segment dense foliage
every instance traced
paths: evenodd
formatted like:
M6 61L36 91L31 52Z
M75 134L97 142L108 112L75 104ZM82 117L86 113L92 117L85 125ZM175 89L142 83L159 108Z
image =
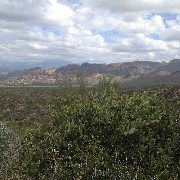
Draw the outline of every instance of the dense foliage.
M28 129L34 128L48 120L50 115L48 107L51 101L51 96L49 92L51 91L51 88L23 87L0 87L0 120L4 122L13 129L16 133L24 135L22 134Z
M7 127L4 123L0 121L0 180L2 175L4 177L10 173L7 171L11 170L9 168L11 165L13 161L13 160L17 154L16 147L17 149L18 142L15 135L12 130Z
M179 131L180 125L180 120L179 101L174 105L166 99L161 97L163 91L149 91L129 93L120 93L116 88L106 87L106 83L102 82L100 88L86 93L81 88L81 91L72 93L66 89L65 93L54 95L54 100L51 109L54 113L52 119L49 123L44 124L34 131L29 131L23 139L19 152L19 162L14 177L21 179L116 179L180 179L180 163L179 159L180 155L180 135Z

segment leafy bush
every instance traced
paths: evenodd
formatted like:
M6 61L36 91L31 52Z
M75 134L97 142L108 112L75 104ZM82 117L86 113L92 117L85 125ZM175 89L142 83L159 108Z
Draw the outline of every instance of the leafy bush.
M28 132L23 141L20 151L20 158L18 166L19 174L24 177L31 179L125 179L179 179L180 175L179 173L180 141L179 126L180 114L178 109L174 111L172 104L158 96L158 93L150 93L146 91L142 93L124 94L118 92L113 88L104 89L98 92L90 92L86 94L71 94L71 96L56 96L54 102L53 107L54 115L53 119L50 123L43 125L33 133Z
M11 165L13 161L14 155L15 157L17 141L15 135L4 123L0 121L0 163L0 171L3 175L7 176L11 170Z

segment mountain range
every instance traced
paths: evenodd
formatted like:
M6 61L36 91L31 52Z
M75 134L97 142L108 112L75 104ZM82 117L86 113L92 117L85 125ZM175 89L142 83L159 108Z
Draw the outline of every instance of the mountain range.
M27 85L42 84L46 85L51 84L55 84L57 80L63 80L69 78L74 82L78 81L77 80L77 75L83 77L90 85L95 84L102 78L110 78L113 80L117 80L121 82L122 86L127 87L139 87L143 85L151 86L152 85L180 85L180 59L175 59L168 62L162 61L164 62L139 61L118 63L104 64L96 64L84 63L80 65L78 64L71 64L59 67L58 63L50 68L49 62L45 62L41 63L41 66L25 69L22 71L18 71L10 72L4 75L3 76L3 80L1 80L1 84L12 85Z

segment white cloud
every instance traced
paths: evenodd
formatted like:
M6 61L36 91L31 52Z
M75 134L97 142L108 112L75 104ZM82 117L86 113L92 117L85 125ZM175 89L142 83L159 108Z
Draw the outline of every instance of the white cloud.
M45 17L47 17L47 20L52 21L60 25L60 26L64 26L73 25L73 23L72 19L75 14L74 15L74 11L67 6L64 5L57 2L57 0L50 0L50 5L48 9L47 13Z
M175 40L176 42L177 40L180 41L180 25L174 24L173 22L173 26L167 29L162 33L162 37L164 40L173 41Z
M27 26L31 26L35 25L37 26L41 25L64 26L70 26L74 23L72 19L74 15L74 11L69 7L65 5L61 4L56 0L25 0L27 1L17 0L13 1L9 0L1 0L0 5L0 20L5 22L8 25L12 23L13 24L26 24ZM2 25L0 25L0 29L3 29Z
M29 45L32 49L37 50L46 50L48 47L47 46L36 43L30 43Z
M180 54L179 50L180 46L180 14L175 14L173 18L166 18L160 13L158 14L153 12L179 12L180 6L180 1L172 0L134 0L123 1L113 0L109 1L105 0L83 0L84 5L77 1L59 0L28 0L24 1L20 0L0 0L0 59L9 60L37 60L54 59L73 60L76 62L84 61L97 62L117 62L123 60L129 60L144 59L149 60L172 59L178 57Z
M134 34L139 33L148 34L155 33L159 33L165 30L165 26L163 22L162 17L158 15L156 15L151 18L151 19L144 19L141 17L137 18L137 20L132 22L128 22L124 21L118 23L117 28L121 31L127 33L131 33L129 34L136 33Z
M128 34L135 34L140 33L149 34L156 33L160 33L165 30L165 25L161 16L157 15L153 16L150 18L145 17L141 17L141 16L134 19L134 21L126 21L122 16L109 14L110 13L102 13L94 11L88 8L81 8L83 9L79 9L77 13L78 13L77 19L79 19L82 23L86 25L86 23L88 27L92 29L95 28L99 30L115 30Z
M127 38L120 40L119 41L114 47L113 50L116 52L132 52L130 53L143 52L141 53L145 52L168 51L169 49L166 43L161 40L155 40L145 36L144 34L138 34L131 38Z
M180 42L178 41L168 41L167 44L170 49L173 50L173 49L178 50L180 49Z
M106 9L110 11L116 13L118 13L139 12L137 13L142 12L180 12L180 1L178 0L125 0L127 1L119 0L110 0L112 1L106 0L83 0L83 2L90 6L96 7L102 9Z
M67 31L67 34L66 34L61 38L60 43L69 48L74 49L82 50L86 51L90 51L101 52L108 51L108 49L105 42L104 43L104 38L100 35L93 35L91 31L87 29L80 30L73 27L69 27Z

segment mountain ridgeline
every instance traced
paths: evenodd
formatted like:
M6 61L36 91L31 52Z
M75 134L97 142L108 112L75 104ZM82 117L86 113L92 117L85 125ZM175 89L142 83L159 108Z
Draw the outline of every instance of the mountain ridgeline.
M107 74L115 76L125 77L132 76L151 75L169 75L176 72L176 71L180 71L180 59L175 59L169 62L161 62L141 61L127 62L121 63L103 64L96 64L84 63L81 65L73 64L61 67L56 69L57 74L73 74L82 73L82 75L88 76L96 73L101 74Z
M95 64L97 63L91 64L86 62L80 65L78 64L70 64L65 66L61 66L57 68L51 68L49 65L49 68L36 67L19 71L10 72L3 76L3 78L0 82L1 85L33 85L37 84L42 85L46 85L50 84L51 85L55 84L59 80L64 80L70 78L73 82L77 81L77 76L81 76L87 81L89 85L93 85L97 83L100 79L105 78L109 78L113 80L117 80L121 82L122 86L126 88L129 87L142 87L142 85L152 86L153 85L180 85L180 59L175 59L168 62L163 61L163 62L142 61L126 62L121 63L101 64Z

